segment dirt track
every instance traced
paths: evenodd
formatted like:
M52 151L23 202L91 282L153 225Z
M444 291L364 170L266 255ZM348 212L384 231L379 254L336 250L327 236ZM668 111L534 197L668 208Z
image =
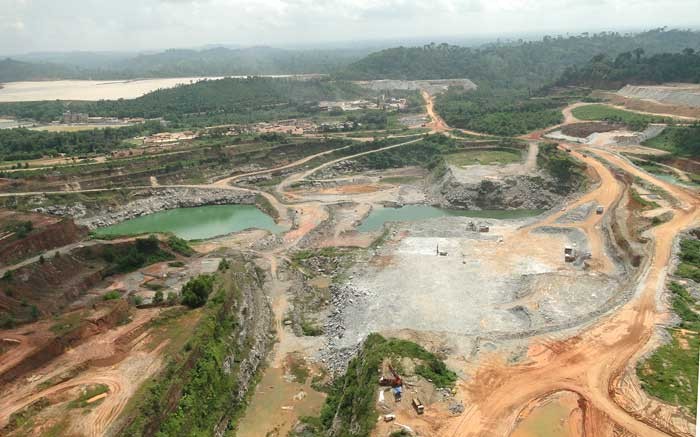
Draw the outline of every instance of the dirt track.
M470 382L461 386L469 395L471 404L463 416L450 421L436 434L443 436L502 436L511 433L518 414L532 400L557 391L566 390L579 394L598 414L591 414L596 419L585 421L585 435L611 435L614 428L621 428L638 436L690 435L681 430L659 429L647 417L635 417L616 403L616 396L620 396L617 385L622 376L632 368L636 360L648 347L655 324L664 316L656 309L656 297L664 283L674 238L681 231L698 222L698 197L686 190L660 180L640 170L626 160L611 152L595 149L595 153L625 171L665 190L681 202L681 206L674 209L674 219L651 230L653 252L639 279L635 297L619 311L606 317L588 331L564 341L533 341L524 364L509 366L496 357L479 369ZM609 169L593 158L578 156L595 169L601 180L601 186L568 208L575 206L582 200L594 199L601 204L609 206L619 193L620 187ZM594 216L583 225L590 238L600 241L600 232L595 230L598 219ZM592 244L594 256L604 256L600 250L600 242Z

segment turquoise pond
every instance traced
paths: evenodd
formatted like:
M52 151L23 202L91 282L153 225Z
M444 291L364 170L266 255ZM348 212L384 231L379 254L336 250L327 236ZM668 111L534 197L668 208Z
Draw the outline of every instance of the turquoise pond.
M454 216L497 219L515 219L535 216L541 214L544 210L456 210L439 208L427 205L408 205L398 208L385 207L381 208L374 208L369 215L365 218L357 229L362 232L368 232L380 230L383 226L385 222L392 221L407 222L439 217Z
M180 237L187 240L205 239L251 228L265 229L275 233L281 232L283 228L277 225L271 217L252 205L213 205L188 208L179 208L155 213L131 219L118 224L94 230L97 236L132 235L154 232L171 232Z

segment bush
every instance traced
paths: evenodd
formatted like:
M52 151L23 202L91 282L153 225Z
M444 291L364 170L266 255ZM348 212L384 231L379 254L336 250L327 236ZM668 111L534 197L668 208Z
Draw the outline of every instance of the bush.
M103 300L107 301L109 300L113 300L121 298L121 294L120 292L116 290L112 290L103 295Z
M169 292L167 296L167 304L171 306L176 305L178 301L178 297L177 293L173 292Z
M178 253L184 256L190 256L194 254L194 250L190 247L187 241L172 234L167 241L168 246L173 250Z
M163 293L161 290L157 290L155 293L153 300L153 303L158 304L162 303L164 299Z
M191 279L183 286L182 293L182 303L191 308L195 308L203 306L206 302L210 293L213 289L213 276L209 275L200 275Z

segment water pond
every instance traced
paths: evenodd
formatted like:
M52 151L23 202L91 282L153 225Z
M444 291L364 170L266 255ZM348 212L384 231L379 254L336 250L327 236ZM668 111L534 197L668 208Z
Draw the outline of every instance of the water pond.
M382 207L384 208L374 208L367 218L365 218L357 229L361 232L370 232L380 230L386 221L391 221L408 222L440 217L453 216L496 219L515 219L535 216L541 214L543 210L457 210L440 208L427 205L407 205L400 208Z
M110 226L95 230L96 236L133 235L152 232L171 232L180 237L187 240L205 239L243 230L249 228L256 228L268 230L274 233L280 232L284 229L277 225L271 217L252 205L211 205L188 208L180 208L163 211L135 218Z

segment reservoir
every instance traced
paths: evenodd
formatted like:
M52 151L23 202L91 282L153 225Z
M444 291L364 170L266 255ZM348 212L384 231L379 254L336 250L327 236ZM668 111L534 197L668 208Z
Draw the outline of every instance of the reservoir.
M400 208L382 207L373 209L367 218L365 218L357 229L359 232L370 232L380 230L386 221L397 221L402 222L423 220L425 219L450 216L455 216L496 219L515 219L535 216L541 214L544 210L465 210L447 209L439 208L427 205L407 205Z
M180 237L187 240L204 239L235 232L250 228L266 229L276 234L284 229L277 225L271 217L252 205L211 205L198 207L172 209L134 218L114 225L94 230L97 236L131 235L160 232L171 232Z

